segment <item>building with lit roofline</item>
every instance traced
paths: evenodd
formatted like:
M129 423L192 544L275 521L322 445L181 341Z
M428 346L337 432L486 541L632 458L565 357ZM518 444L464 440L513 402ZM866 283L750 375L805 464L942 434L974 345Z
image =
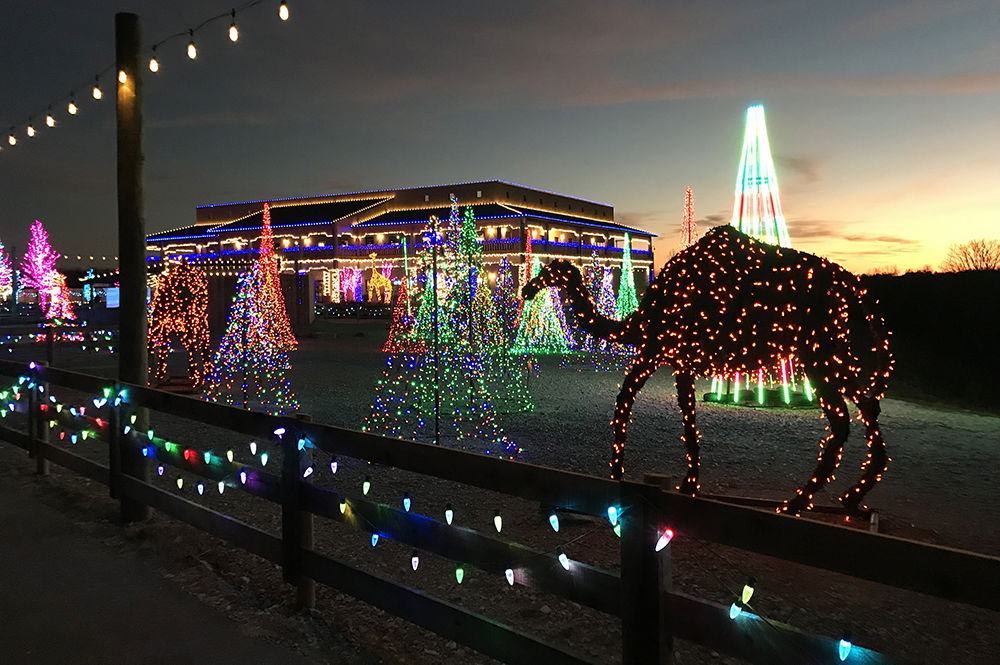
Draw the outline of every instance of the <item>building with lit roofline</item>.
M492 280L499 262L505 257L515 266L524 264L527 239L531 235L532 252L545 263L560 257L583 267L595 252L603 264L620 267L626 233L630 235L637 286L644 287L652 269L652 233L615 222L613 205L499 180L204 205L197 207L195 224L146 237L151 269L164 259L181 257L204 268L212 276L234 276L246 270L257 256L261 234L263 203L270 205L271 223L282 272L306 274L319 285L320 294L337 301L337 296L329 290L332 274L346 268L365 270L374 265L392 264L392 277L402 276L404 237L411 257L421 243L430 215L446 220L450 211L450 198L454 193L461 208L472 206L482 241L486 269Z

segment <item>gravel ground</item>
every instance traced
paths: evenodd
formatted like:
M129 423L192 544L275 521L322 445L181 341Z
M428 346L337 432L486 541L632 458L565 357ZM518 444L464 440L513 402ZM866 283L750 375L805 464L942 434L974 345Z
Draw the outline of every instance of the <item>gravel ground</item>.
M919 662L992 663L1000 649L1000 615L679 536L672 545L674 588L727 604L749 575L757 579L756 607L765 617L786 621L802 629L834 636L851 629L856 643ZM159 557L164 571L185 588L321 663L347 640L361 662L412 663L486 663L490 660L347 597L321 587L317 613L303 614L289 610L290 592L273 566L160 515L152 523L133 526L108 537L109 545ZM887 398L881 420L893 461L883 483L869 495L869 503L881 511L883 532L995 554L1000 553L993 475L1000 461L1000 417L933 409ZM466 567L466 583L455 584L453 563L425 554L416 573L409 568L410 549L383 539L373 551L366 534L321 520L317 525L317 548L338 558L576 649L604 662L617 662L618 623L601 614L521 587L509 588L503 579ZM817 411L750 410L699 404L699 421L703 434L703 483L707 492L783 498L809 476L824 424ZM374 498L397 506L404 492L413 496L413 511L439 517L445 502L454 503L457 523L490 531L494 509L503 508L505 537L548 551L567 541L570 557L613 570L617 562L617 542L606 526L586 520L566 523L558 535L549 530L535 503L343 459L337 477L319 473L315 481L357 495L364 475L372 474ZM506 430L524 447L526 461L604 475L609 451L609 419L620 376L558 367L558 359L545 359L540 377L531 382L537 410L502 418ZM380 323L346 322L320 325L318 338L304 340L293 356L293 384L307 413L315 420L355 428L367 410L384 357L378 351L387 327ZM636 406L625 463L631 478L650 472L680 475L684 468L678 411L668 370L650 379ZM110 513L104 489L59 471L41 483L52 486L62 505L86 519ZM206 492L204 504L276 532L280 523L277 507L232 491L221 496ZM246 441L201 425L159 417L153 426L173 441L246 451ZM843 470L826 497L849 484L864 454L863 431L856 427L846 446ZM683 642L678 647L678 663L726 663L732 661ZM30 470L21 453L0 445L3 473L25 479ZM100 371L93 357L66 357L63 366ZM107 453L95 445L78 450L101 460ZM172 487L173 477L158 481Z

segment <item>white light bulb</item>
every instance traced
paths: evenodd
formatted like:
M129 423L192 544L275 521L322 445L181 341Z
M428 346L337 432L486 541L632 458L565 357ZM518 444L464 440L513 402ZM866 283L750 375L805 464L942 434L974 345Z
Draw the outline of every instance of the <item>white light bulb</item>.
M416 551L414 551L411 557L411 565L413 570L416 571L418 567L419 563L419 557Z
M72 99L67 106L67 112L71 115L76 115L78 112L78 107Z
M52 128L55 126L56 122L53 115L50 113L48 113L45 118L45 122L48 127Z
M197 57L197 48L194 41L192 39L187 46L187 55L191 60L195 60Z
M229 27L228 35L231 42L237 42L239 38L239 31L235 22L235 20Z
M158 72L160 67L158 60L155 55L150 58L149 64L149 70L154 73Z
M290 15L289 9L285 0L282 0L279 6L278 11L279 18L283 21L287 21L289 19Z
M16 145L17 141L17 140L13 133L11 133L8 138L8 144L12 146Z
M29 137L34 137L36 133L35 129L34 129L33 125L29 124L28 124L26 128L26 135Z
M95 83L92 90L92 95L95 100L100 100L104 96L98 84Z
M128 79L128 77L125 71L124 70L120 70L118 74L118 79L119 83L123 84L127 83Z
M509 585L513 586L515 581L514 572L512 569L508 568L505 572L505 576Z

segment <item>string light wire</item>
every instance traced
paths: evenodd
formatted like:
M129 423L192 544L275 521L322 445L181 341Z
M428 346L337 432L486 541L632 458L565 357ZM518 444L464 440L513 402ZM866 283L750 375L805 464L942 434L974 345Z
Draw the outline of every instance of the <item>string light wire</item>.
M229 19L230 23L228 34L231 41L236 42L232 35L240 36L233 30L236 26L236 15L266 2L270 3L274 0L251 0L240 5L205 19L193 27L171 34L151 45L148 55L149 69L153 72L159 71L160 63L156 55L158 47L183 38L189 38L189 56L191 46L194 45L194 35L207 26L218 21ZM91 90L91 96L95 102L104 99L104 92L100 85L101 78L116 69L113 62L76 86L72 86L68 95L54 99L50 102L40 106L38 111L29 115L29 119L39 116L46 118L46 124L50 129L56 125L56 119L52 111L53 107L65 105L67 113L72 116L79 115L80 108L73 91L82 88ZM288 20L288 5L281 1L278 12L283 23ZM25 127L26 135L33 136L38 132L29 120ZM14 124L11 128L12 137L18 126ZM11 147L15 146L15 142L8 142ZM48 118L52 118L52 124L48 123Z

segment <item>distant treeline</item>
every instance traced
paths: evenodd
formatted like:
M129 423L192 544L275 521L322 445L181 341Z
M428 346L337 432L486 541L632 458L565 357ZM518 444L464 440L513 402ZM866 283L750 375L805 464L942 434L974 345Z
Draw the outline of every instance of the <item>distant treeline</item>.
M880 301L880 310L893 334L893 349L896 359L895 373L890 382L888 396L946 403L954 406L1000 413L1000 274L1000 270L956 273L912 273L899 276L877 275L861 277L866 286Z

